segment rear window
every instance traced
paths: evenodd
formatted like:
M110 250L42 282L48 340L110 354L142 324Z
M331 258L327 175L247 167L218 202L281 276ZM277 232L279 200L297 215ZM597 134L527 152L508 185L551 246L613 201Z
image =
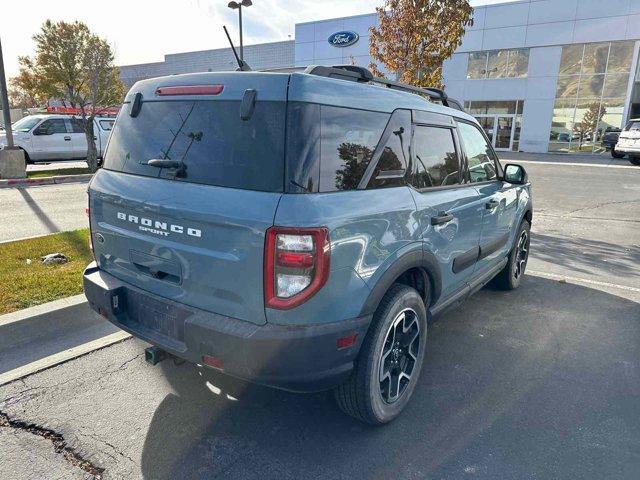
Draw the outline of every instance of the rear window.
M240 119L240 101L199 101L154 101L144 102L138 116L132 117L128 114L129 108L123 108L114 127L104 161L104 168L131 174L226 187L275 192L282 191L284 174L284 148L285 102L257 102L252 117L246 121ZM159 168L146 165L150 159L165 159L183 162L184 168Z
M640 121L630 121L625 128L626 131L640 131Z

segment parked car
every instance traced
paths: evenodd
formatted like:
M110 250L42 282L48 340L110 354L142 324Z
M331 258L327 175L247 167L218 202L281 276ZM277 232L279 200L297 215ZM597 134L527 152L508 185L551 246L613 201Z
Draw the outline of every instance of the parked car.
M611 151L613 152L621 131L621 129L615 128L607 128L603 135L602 140L602 145L607 151Z
M301 393L334 389L337 402L346 413L371 424L385 423L399 415L413 394L425 357L429 319L460 302L492 280L507 290L519 287L527 264L532 210L531 185L523 168L513 164L502 167L485 133L473 116L422 97L444 94L371 78L369 71L355 67L309 67L305 73L282 74L250 72L192 74L144 80L132 86L116 122L103 165L89 185L90 228L95 261L84 271L84 290L92 308L115 325L155 345L146 351L151 364L168 354L253 382Z
M80 159L85 159L87 155L87 141L81 119L70 115L46 114L28 115L12 125L14 144L24 150L27 163L32 163L38 161L50 161ZM97 117L94 121L94 131L98 156L102 158L115 119ZM6 144L6 134L0 134L0 147Z
M625 154L633 165L640 165L640 119L631 119L627 124L620 134L617 144L611 153L614 158L624 158Z

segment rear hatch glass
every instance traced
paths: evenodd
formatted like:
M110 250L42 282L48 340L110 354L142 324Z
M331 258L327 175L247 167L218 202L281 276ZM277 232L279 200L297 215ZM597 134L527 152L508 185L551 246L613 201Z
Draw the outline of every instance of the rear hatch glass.
M144 101L137 117L130 116L126 105L115 126L104 163L104 168L138 175L211 185L262 191L283 191L285 110L286 102L258 102L251 118L243 122L240 117L241 99L234 100ZM185 168L161 168L145 165L151 159L167 159L181 162Z

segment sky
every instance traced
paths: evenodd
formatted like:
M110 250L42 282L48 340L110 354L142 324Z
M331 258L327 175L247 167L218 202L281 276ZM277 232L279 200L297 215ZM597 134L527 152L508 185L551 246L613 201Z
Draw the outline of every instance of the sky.
M110 0L106 3L93 0L30 0L27 5L20 6L18 2L12 1L4 2L3 21L0 33L7 77L15 76L19 70L18 56L32 55L35 47L31 38L46 19L71 21L78 20L85 22L91 30L106 39L113 47L118 65L163 61L165 54L220 48L228 45L221 26L227 24L233 39L237 43L237 12L227 8L228 0ZM295 23L368 13L373 12L376 6L383 4L383 0L253 0L253 6L243 11L244 43L249 44L294 39ZM503 2L507 0L472 0L471 4L475 6Z

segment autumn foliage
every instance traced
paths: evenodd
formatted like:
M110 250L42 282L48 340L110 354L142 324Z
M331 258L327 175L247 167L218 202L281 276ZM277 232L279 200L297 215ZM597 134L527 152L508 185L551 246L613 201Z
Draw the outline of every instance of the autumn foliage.
M467 0L385 0L384 6L377 8L379 27L370 28L370 55L394 75L401 82L424 87L442 87L442 63L450 57L461 44L466 27L473 25L472 13L473 9ZM375 76L383 76L379 65L371 63L370 68Z

